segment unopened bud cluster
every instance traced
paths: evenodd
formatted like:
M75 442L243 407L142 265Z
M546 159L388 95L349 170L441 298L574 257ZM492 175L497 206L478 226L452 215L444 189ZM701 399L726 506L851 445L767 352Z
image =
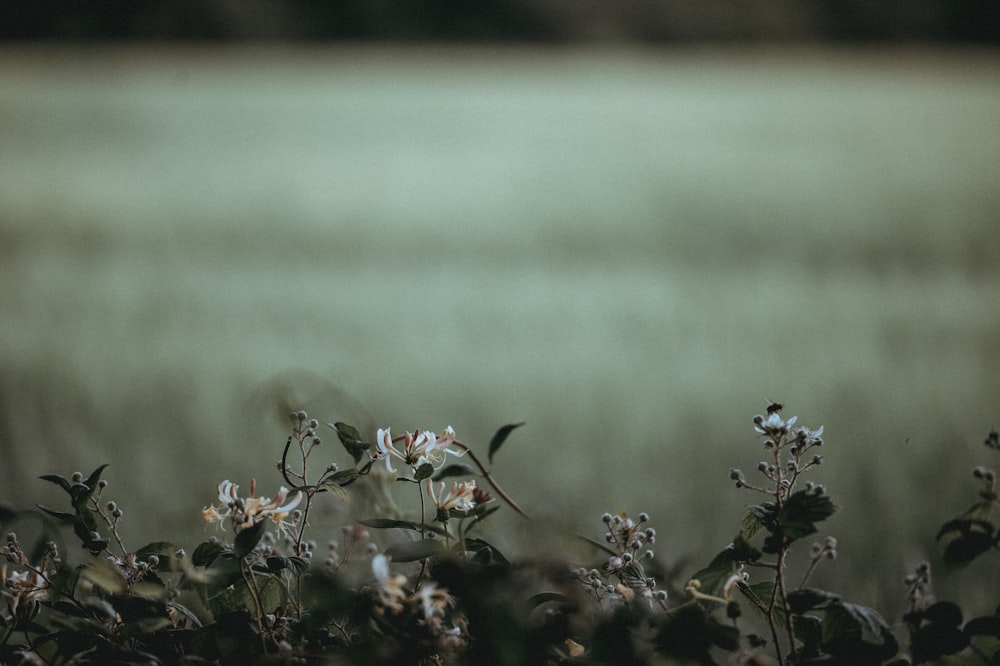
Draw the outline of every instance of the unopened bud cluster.
M651 607L658 605L664 609L667 598L666 590L657 590L655 578L646 576L641 561L652 559L655 553L650 547L656 541L656 529L644 526L650 519L648 514L640 513L636 519L620 514L603 513L602 521L608 529L603 538L613 552L600 570L580 568L575 571L584 588L599 600L608 596L630 602L638 597L648 602Z
M813 543L810 554L810 558L815 561L822 559L836 559L837 555L837 542L836 538L832 536L827 536L823 543L817 542Z

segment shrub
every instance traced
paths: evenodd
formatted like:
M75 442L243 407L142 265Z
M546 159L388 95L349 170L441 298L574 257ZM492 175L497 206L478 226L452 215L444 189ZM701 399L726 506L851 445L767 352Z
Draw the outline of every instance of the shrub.
M837 556L837 540L829 535L800 548L837 509L824 487L806 478L822 461L823 429L800 426L781 415L783 405L772 403L752 421L765 453L751 477L735 467L728 476L738 489L754 496L732 542L678 588L654 555L658 536L648 513L602 515L603 538L579 537L580 552L563 560L501 553L483 525L502 508L532 519L492 476L492 460L519 424L500 427L481 458L448 427L439 434L418 430L395 436L385 427L370 440L346 423L329 423L351 464L327 464L317 474L314 458L321 444L320 422L301 411L291 414L291 431L277 467L282 483L271 495L258 495L254 480L245 494L229 479L219 483L216 501L202 508L203 520L216 534L189 551L168 540L131 549L120 532L126 513L105 495L104 464L91 473L40 477L60 488L68 502L61 508L0 512L5 531L0 659L4 664L320 664L324 663L515 664L885 664L927 663L945 657L1000 664L1000 611L965 621L960 605L933 599L930 565L923 561L905 580L910 608L896 629L873 609L850 602L836 592L807 586L817 566ZM980 465L973 474L983 485L978 502L941 528L945 566L961 567L1000 548L995 471ZM344 524L337 539L319 546L309 518L320 501L348 502L358 484L368 484L372 517ZM64 535L71 530L82 555L69 561ZM984 443L1000 450L995 430Z

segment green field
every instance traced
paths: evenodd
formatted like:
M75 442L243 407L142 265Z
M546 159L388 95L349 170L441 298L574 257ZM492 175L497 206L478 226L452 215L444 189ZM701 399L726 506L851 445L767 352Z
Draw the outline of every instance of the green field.
M498 457L496 472L531 511L598 536L601 511L649 511L660 534L658 557L691 561L681 571L688 576L731 540L749 497L730 486L729 467L752 471L762 454L750 420L769 400L780 400L807 425L826 425L825 465L816 472L842 510L827 525L841 542L840 558L816 580L849 581L856 601L897 612L906 601L901 579L922 557L936 557L935 529L976 497L972 466L999 462L979 442L1000 419L1000 56L933 51L640 51L364 49L26 49L7 46L0 51L0 424L3 495L22 506L57 498L36 476L110 463L108 493L126 508L125 534L133 541L170 536L191 547L203 537L199 512L224 477L267 490L280 482L273 466L286 436L280 414L303 405L322 420L406 429L454 427L462 440L483 449L497 426L526 420ZM537 534L511 530L511 550L531 548ZM972 579L940 577L940 598ZM329 458L348 460L327 436ZM999 582L995 557L983 573Z

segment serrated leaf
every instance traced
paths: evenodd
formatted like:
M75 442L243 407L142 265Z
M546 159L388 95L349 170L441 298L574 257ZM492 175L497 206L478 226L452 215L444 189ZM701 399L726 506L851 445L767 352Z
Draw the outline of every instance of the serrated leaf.
M692 578L701 582L700 592L715 596L722 596L725 583L733 573L733 568L736 561L734 548L727 548L716 555L706 567L694 574Z
M135 552L135 555L138 560L144 560L152 555L172 557L177 548L172 543L164 541L149 543Z
M203 542L197 546L195 550L192 554L191 560L193 565L199 567L207 567L224 551L223 547L217 543L207 542Z
M492 463L494 455L499 449L513 430L524 425L524 421L519 423L509 424L501 427L494 435L490 442L488 454L488 460Z
M760 519L752 513L748 511L741 522L740 534L748 541L754 537L764 525Z
M778 520L782 533L789 542L817 532L815 523L820 522L831 516L837 509L828 496L815 494L804 491L799 491L789 496L779 512Z
M385 555L391 558L393 562L407 562L421 560L441 555L447 551L445 546L440 540L434 539L424 539L416 541L400 543L385 550Z

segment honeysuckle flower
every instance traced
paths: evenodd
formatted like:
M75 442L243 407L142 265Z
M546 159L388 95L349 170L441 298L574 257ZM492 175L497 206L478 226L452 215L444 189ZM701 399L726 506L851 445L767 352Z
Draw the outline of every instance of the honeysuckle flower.
M454 604L454 598L448 594L447 589L439 587L432 581L427 581L412 595L411 600L416 601L422 613L422 617L428 624L437 625L444 616L447 607Z
M436 470L443 466L448 454L459 457L465 454L466 449L456 446L454 429L448 425L440 437L430 431L422 431L418 430L413 433L407 432L400 438L403 443L402 451L397 448L389 428L377 430L375 459L385 458L388 471L395 474L391 458L396 458L415 470L425 463L431 463Z
M446 518L451 509L467 512L474 508L476 504L475 498L476 484L475 480L461 483L455 482L449 492L445 495L445 482L440 482L435 493L433 481L428 479L426 488L428 496L434 501L439 519Z
M4 581L4 595L10 597L9 609L15 613L20 605L44 600L48 598L48 583L39 572L28 570L13 572L7 577L5 565L0 571Z
M407 599L407 594L403 587L407 581L406 577L400 574L392 575L389 569L389 559L386 555L379 553L372 558L372 570L378 584L378 592L380 601L384 607L389 609L394 613L400 613L404 608L404 603Z
M253 496L255 483L251 483L251 497L243 498L238 495L239 486L225 479L218 487L219 506L210 506L202 509L203 517L206 523L221 523L228 518L232 523L234 531L238 532L270 517L276 525L281 524L289 514L299 503L302 497L301 490L288 501L289 490L282 486L272 498L258 498Z

